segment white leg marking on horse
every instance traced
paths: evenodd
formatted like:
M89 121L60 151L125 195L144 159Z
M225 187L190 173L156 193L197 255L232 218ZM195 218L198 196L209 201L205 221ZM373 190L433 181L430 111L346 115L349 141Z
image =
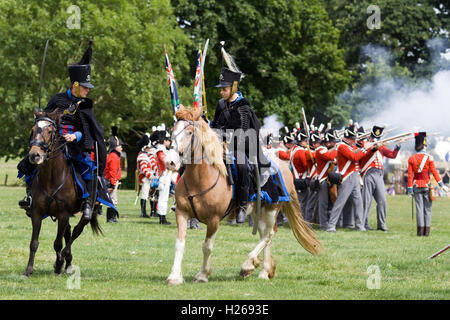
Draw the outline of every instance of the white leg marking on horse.
M203 257L203 261L202 266L200 272L196 275L195 280L197 282L208 282L208 276L212 273L211 260L211 256L216 233L214 233L210 238L206 238L202 245Z
M177 238L176 240L175 247L175 255L174 262L171 273L167 279L169 284L176 285L180 284L183 282L183 278L181 269L181 265L184 253L185 245L185 239L181 240Z

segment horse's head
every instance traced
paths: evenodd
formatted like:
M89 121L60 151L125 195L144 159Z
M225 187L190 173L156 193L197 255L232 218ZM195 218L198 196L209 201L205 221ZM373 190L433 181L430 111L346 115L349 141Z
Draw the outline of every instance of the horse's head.
M45 161L49 153L52 149L57 141L57 137L59 125L59 121L60 117L57 108L54 112L48 113L41 111L35 111L34 115L35 121L30 138L30 144L29 159L31 163L39 165Z
M190 110L181 105L176 114L177 121L174 126L171 137L172 143L171 147L165 159L166 166L169 170L178 171L184 159L188 157L191 158L195 144L194 142L196 129L199 125L197 122L200 118L202 114L202 109L194 110Z

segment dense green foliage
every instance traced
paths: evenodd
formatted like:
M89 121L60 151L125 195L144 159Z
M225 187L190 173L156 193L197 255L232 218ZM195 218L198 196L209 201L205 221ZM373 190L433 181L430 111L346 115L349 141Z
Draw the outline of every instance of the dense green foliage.
M192 104L197 49L209 38L210 42L205 68L208 118L213 116L219 94L216 86L221 66L220 41L225 41L225 49L234 56L237 64L246 75L240 89L248 97L261 120L272 114L279 114L281 122L289 126L301 120L300 111L303 106L309 118L315 115L317 123L332 120L335 125L342 125L351 117L355 118L378 105L377 100L386 97L385 91L370 101L360 89L369 84L377 84L380 78L404 78L407 82L430 76L443 65L435 59L448 46L449 10L447 2L436 0L421 1L420 6L413 0L390 1L382 0L373 3L380 7L381 29L368 29L367 22L371 15L367 10L371 1L273 0L269 1L243 0L218 1L214 0L141 0L95 1L81 0L76 3L80 10L80 29L69 28L67 24L73 22L74 13L69 11L72 1L5 0L0 2L0 120L0 156L15 157L23 155L27 150L28 138L33 119L32 110L37 107L40 68L45 41L50 39L42 91L42 107L55 93L67 90L69 83L66 65L79 60L90 38L94 39L92 81L95 87L90 94L96 108L95 112L109 137L111 125L120 126L119 133L128 145L128 175L133 181L136 152L136 140L153 126L164 122L170 127L172 115L163 54L166 44L177 82L181 104ZM387 50L391 59L379 62L363 52L368 45Z

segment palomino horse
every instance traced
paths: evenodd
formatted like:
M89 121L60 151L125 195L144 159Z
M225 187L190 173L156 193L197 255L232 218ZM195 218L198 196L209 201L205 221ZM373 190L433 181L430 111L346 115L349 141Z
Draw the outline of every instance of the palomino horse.
M212 273L211 256L214 241L220 222L228 208L232 198L232 187L227 182L227 173L223 158L223 146L218 137L201 117L202 110L192 111L182 107L176 114L177 120L172 133L172 146L165 160L167 167L172 170L178 170L181 164L182 158L186 159L186 155L195 159L196 150L200 147L202 157L187 162L185 170L175 189L176 205L175 211L178 230L175 247L175 254L174 263L168 279L168 284L177 285L183 283L181 265L184 252L187 223L188 218L196 217L207 226L206 237L202 245L203 261L200 271L195 277L195 282L208 282L208 276ZM276 217L281 208L286 214L295 237L302 246L313 255L320 253L323 249L315 234L301 217L300 207L294 186L292 175L286 163L273 159L278 164L291 199L290 202L283 202L271 204L262 204L258 227L260 239L257 245L249 254L241 268L240 275L244 277L249 276L260 264L258 256L263 251L263 266L258 278L268 279L275 276L275 264L270 251L270 244L276 230ZM249 205L248 211L255 220L256 203L252 201Z
M30 163L37 164L36 173L32 183L31 192L32 197L31 212L31 217L33 230L30 245L30 254L28 264L24 276L29 276L33 273L34 258L39 244L38 239L43 218L46 214L58 220L57 236L54 242L54 249L56 253L56 260L54 264L54 272L59 275L62 271L62 265L66 262L65 271L71 274L71 263L72 259L71 250L72 243L82 232L89 220L82 218L74 229L72 235L69 219L73 214L80 211L81 201L77 196L75 182L72 172L72 168L65 158L62 149L66 144L62 142L58 132L60 119L57 109L53 113L35 112L35 123L32 129L29 156ZM95 234L101 233L97 218L97 210L94 210L90 224ZM64 238L67 246L63 249L62 237Z

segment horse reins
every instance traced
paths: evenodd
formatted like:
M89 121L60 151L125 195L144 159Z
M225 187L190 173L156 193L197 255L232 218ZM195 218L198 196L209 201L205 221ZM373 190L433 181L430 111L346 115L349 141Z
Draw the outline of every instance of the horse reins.
M205 194L212 190L217 184L220 176L220 172L218 171L217 179L216 180L214 184L209 188L196 194L192 195L191 196L186 182L186 179L183 178L183 182L186 190L187 196L196 219L200 221L193 201L194 197L197 197Z
M190 194L186 181L183 177L183 181L185 189L187 194L187 198L190 204L192 210L196 219L201 222L199 218L193 201L195 197L198 197L207 193L213 189L217 184L219 180L220 176L220 172L218 171L217 179L216 180L212 186L205 190L193 195ZM194 122L189 120L181 119L178 121L183 121L188 122L189 125L185 127L179 132L175 135L173 136L172 141L173 141L177 142L175 138L190 126L194 126ZM230 213L233 201L231 199L231 201L225 213L222 218L222 219L228 215ZM192 147L194 143L194 139L195 135L193 131L190 144L189 146ZM183 153L179 152L176 150L174 151L177 151L180 156L183 157ZM203 160L205 156L202 156L201 160Z
M67 145L67 141L59 145L55 148L51 148L55 145L57 134L57 125L55 121L47 117L40 117L35 120L35 125L40 121L46 121L50 123L49 125L42 127L37 127L36 135L41 134L44 128L51 125L55 128L55 131L52 131L51 140L50 144L48 144L43 141L36 139L30 140L30 147L36 146L42 149L45 153L45 158L50 159L55 158L59 153L53 156L54 157L49 157L48 155L60 150ZM47 206L47 212L49 208L53 201L56 201L54 197L66 183L70 175L70 171L65 177L61 185L50 195L46 192L45 188L41 188L46 197L45 201ZM36 175L36 183L39 184L39 175L40 171L38 171ZM53 221L57 221L52 216L50 216Z

